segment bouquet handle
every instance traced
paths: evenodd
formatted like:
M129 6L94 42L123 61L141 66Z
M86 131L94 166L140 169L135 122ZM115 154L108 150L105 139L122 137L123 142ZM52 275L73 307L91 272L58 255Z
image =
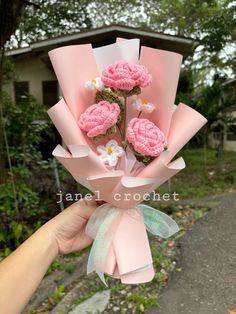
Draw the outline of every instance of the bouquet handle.
M111 272L111 265L108 261L109 257L113 260L113 276L116 277L128 276L135 277L140 272L145 272L149 277L152 266L152 259L148 240L146 230L156 236L167 238L179 231L177 223L170 217L164 213L149 206L144 204L140 204L133 208L127 209L123 209L115 207L109 204L104 204L99 206L90 218L86 227L86 233L94 239L88 260L87 273L96 272L104 284L106 285L104 274L108 264L110 269L108 272ZM116 241L116 234L119 239L118 245ZM125 225L123 225L128 223L129 227Z

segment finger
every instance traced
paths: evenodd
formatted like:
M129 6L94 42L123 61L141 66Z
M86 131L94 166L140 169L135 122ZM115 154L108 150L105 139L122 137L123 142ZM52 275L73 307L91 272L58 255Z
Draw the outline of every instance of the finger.
M86 206L97 206L96 197L94 196L90 199L86 199L86 197L81 200L82 201L83 201Z
M92 214L98 205L97 204L95 201L96 200L88 200L82 199L75 203L70 206L71 210L75 211L76 213L76 215L78 215L82 218L87 220Z

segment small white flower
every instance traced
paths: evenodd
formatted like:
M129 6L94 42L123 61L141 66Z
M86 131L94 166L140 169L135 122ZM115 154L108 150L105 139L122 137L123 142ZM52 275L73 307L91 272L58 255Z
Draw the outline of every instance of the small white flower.
M111 167L112 167L116 166L119 157L121 157L124 153L124 149L120 146L118 144L116 140L111 140L105 145L100 145L97 147L97 151L100 155L99 156L100 160L105 164Z
M155 109L155 105L145 100L143 100L139 98L135 100L132 104L134 109L141 112L141 111L145 112L150 113Z
M104 89L104 85L100 77L97 77L97 78L90 80L86 81L84 85L85 89L90 90L95 90L102 91Z

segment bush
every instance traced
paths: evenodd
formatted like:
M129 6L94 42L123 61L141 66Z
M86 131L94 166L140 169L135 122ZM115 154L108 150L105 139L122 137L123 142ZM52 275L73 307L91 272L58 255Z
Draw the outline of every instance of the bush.
M4 98L4 114L6 118L6 129L12 164L16 173L20 172L21 176L25 174L28 176L29 174L28 170L38 163L42 158L41 152L39 151L38 146L45 140L41 134L47 134L49 138L53 136L52 128L46 115L46 111L44 107L36 101L34 97L30 95L26 95L19 104L14 104L10 98L5 95Z
M6 182L0 185L0 245L1 255L7 255L23 241L37 228L47 219L47 212L44 204L44 200L38 192L38 187L31 183L36 174L41 177L40 169L42 162L42 155L38 146L48 138L53 136L51 125L47 116L45 108L40 104L30 95L26 95L19 104L14 104L8 96L4 95L3 99L4 105L4 113L6 125L6 131L8 140L10 157L12 166L11 173L8 168L9 173L9 177ZM14 179L14 190L12 184L11 177ZM51 176L54 176L52 171Z
M8 253L15 248L23 241L33 232L34 226L39 226L39 224L30 223L34 221L34 217L37 215L40 203L39 195L35 192L31 190L31 188L24 183L20 183L16 184L16 193L20 217L17 217L17 214L15 210L15 199L12 192L12 187L10 183L0 185L0 249Z

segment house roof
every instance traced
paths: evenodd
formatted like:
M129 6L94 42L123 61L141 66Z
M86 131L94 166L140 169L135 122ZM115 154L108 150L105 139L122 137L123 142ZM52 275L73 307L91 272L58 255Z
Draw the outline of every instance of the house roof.
M231 85L235 84L236 84L236 78L233 78L223 83L222 86L230 85L233 84Z
M75 44L82 44L91 43L94 48L97 47L109 44L114 43L117 37L120 37L128 39L135 38L139 38L142 45L155 48L172 51L182 54L185 58L190 55L191 55L194 49L194 43L192 39L183 37L160 33L148 30L118 25L107 26L83 31L56 37L36 42L31 43L28 47L10 50L6 52L6 56L18 57L16 56L37 52L48 52L48 51L61 46Z
M228 113L236 112L236 104L234 105L230 105L232 106L226 107L223 111L223 112Z

